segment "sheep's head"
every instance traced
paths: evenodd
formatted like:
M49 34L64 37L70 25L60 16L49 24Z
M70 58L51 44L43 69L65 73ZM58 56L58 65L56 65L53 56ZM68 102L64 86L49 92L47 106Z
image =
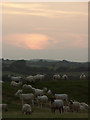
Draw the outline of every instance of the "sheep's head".
M15 96L20 96L21 93L22 95L22 90L18 90L15 94Z
M70 100L70 104L73 104L73 102L74 101Z
M47 91L47 88L45 86L43 89L44 93L48 92Z

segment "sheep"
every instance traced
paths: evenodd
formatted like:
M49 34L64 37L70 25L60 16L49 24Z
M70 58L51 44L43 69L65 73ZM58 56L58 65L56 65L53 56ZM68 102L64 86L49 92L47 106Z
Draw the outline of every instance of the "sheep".
M89 110L89 108L88 104L87 104L83 102L79 104L81 105L87 110Z
M83 72L80 76L80 79L86 79L86 76Z
M39 96L45 95L44 94L44 90L32 88L33 91L34 89L34 93L36 97Z
M42 81L44 79L45 75L38 74L34 76L35 81L39 80Z
M26 77L26 80L29 82L33 82L34 84L35 81L34 76L30 75L31 76Z
M23 77L19 76L14 77L16 76L11 76L11 80L17 82L15 81L19 82L23 79L21 78Z
M32 89L32 86L30 85L25 84L21 87L24 89Z
M18 96L23 93L21 89L19 90L15 93L15 96Z
M45 86L43 89L44 92L47 92L47 88Z
M66 74L62 76L62 79L67 80L68 80L68 76Z
M53 80L60 80L61 76L60 78L60 75L56 74L58 75L53 75Z
M8 109L7 104L0 104L0 110L2 110L6 112L8 111Z
M11 82L11 86L16 87L18 87L22 85L22 82L16 83L18 82L12 81Z
M80 112L86 112L86 110L84 106L80 104Z
M32 113L32 111L31 106L28 104L24 104L22 108L22 114L27 114L25 115L30 114Z
M80 110L80 103L76 101L74 102L71 100L70 99L69 106L70 109L73 113L74 111L79 112Z
M64 112L70 112L70 110L69 106L63 106Z
M49 89L47 92L47 94L48 96L52 95L52 91Z
M37 97L38 107L40 103L41 104L41 108L42 108L42 104L45 103L45 105L48 101L48 97L45 95L41 96L39 96Z
M68 95L66 94L55 94L55 98L58 99L60 99L64 101L68 102Z
M59 109L60 114L62 111L63 113L63 101L61 100L54 100L52 97L51 102L51 109L52 113L55 113L55 110L58 109Z
M23 95L22 90L18 90L15 95L19 97L21 98L19 99L23 102L21 103L24 104L24 100L31 100L32 102L32 106L34 106L34 100L33 102L34 98L34 94L32 93L24 94Z

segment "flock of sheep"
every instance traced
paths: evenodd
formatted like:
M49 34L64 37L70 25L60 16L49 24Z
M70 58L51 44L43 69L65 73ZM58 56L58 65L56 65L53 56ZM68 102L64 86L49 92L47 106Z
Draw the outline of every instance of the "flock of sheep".
M16 76L18 77L14 76L16 77L9 75L8 76L10 79L11 77L11 80L15 81L19 81L20 79L24 79L29 82L35 82L39 80L40 81L42 81L45 77L45 75L39 74L33 76L31 75L26 77ZM68 80L68 75L65 74L61 76L62 75L56 74L54 76L53 74L52 80L58 80L63 79L64 80ZM80 79L86 79L86 76L83 72L80 76Z
M49 109L50 107L52 113L55 113L55 110L58 109L60 113L67 112L78 112L87 111L88 113L89 108L88 104L87 104L83 102L81 103L77 101L74 101L70 100L69 102L69 96L66 94L59 94L52 92L49 88L49 91L45 86L43 89L35 88L31 85L29 83L29 85L25 83L21 82L22 78L20 76L18 77L11 77L11 86L13 87L17 87L21 86L21 89L18 89L18 90L14 95L20 99L20 103L22 104L22 113L25 114L31 114L33 110L31 110L35 107L35 103L37 103L39 108L46 107L48 106L46 105L49 105ZM30 82L34 81L34 83L37 79L42 80L44 77L44 75L38 75L40 74L33 76L29 76L25 79ZM4 104L0 105L0 107L1 105L3 110L4 108L4 112L5 111L9 110L7 108L7 104ZM55 80L56 79L60 79L60 75L53 75L53 79ZM83 72L80 76L80 79L85 79L86 77L84 73ZM23 93L23 90L30 90L33 92L27 93ZM66 80L67 78L68 80L68 76L67 75L63 75L62 78Z

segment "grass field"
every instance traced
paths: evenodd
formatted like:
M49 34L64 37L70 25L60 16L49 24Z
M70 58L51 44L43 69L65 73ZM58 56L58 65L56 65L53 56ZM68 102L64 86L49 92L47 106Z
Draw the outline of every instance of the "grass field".
M40 109L35 106L34 111L32 114L33 115L22 115L21 108L22 110L22 106L20 101L19 98L18 98L14 96L15 92L19 89L22 89L20 88L15 88L11 87L9 82L4 82L2 86L3 90L2 89L3 95L2 93L3 99L3 103L7 103L8 105L8 112L3 112L3 118L86 118L88 117L88 113L67 113L59 114L59 113L57 110L55 114L52 114L50 109L49 107ZM80 102L84 102L88 103L88 81L86 80L70 80L64 81L66 80L63 80L59 81L52 81L50 82L46 81L42 82L38 82L34 84L32 84L33 87L42 89L44 87L48 87L46 88L50 89L56 93L64 93L68 94L70 100L71 99L76 100ZM28 92L30 92L29 90Z
M88 118L88 113L66 113L60 114L57 110L55 114L52 114L50 110L51 109L47 109L43 108L38 110L36 107L35 110L31 115L22 115L21 111L10 111L6 113L3 113L3 118Z

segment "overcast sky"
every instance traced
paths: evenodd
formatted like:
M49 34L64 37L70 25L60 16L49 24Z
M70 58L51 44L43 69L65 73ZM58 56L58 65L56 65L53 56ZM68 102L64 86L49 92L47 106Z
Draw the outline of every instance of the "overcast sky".
M41 3L22 3L16 2L18 3L3 3L2 16L2 22L3 30L2 28L3 35L2 33L3 47L3 56L4 58L13 59L53 59L62 60L64 59L72 61L88 61L88 3L86 2L67 2Z

